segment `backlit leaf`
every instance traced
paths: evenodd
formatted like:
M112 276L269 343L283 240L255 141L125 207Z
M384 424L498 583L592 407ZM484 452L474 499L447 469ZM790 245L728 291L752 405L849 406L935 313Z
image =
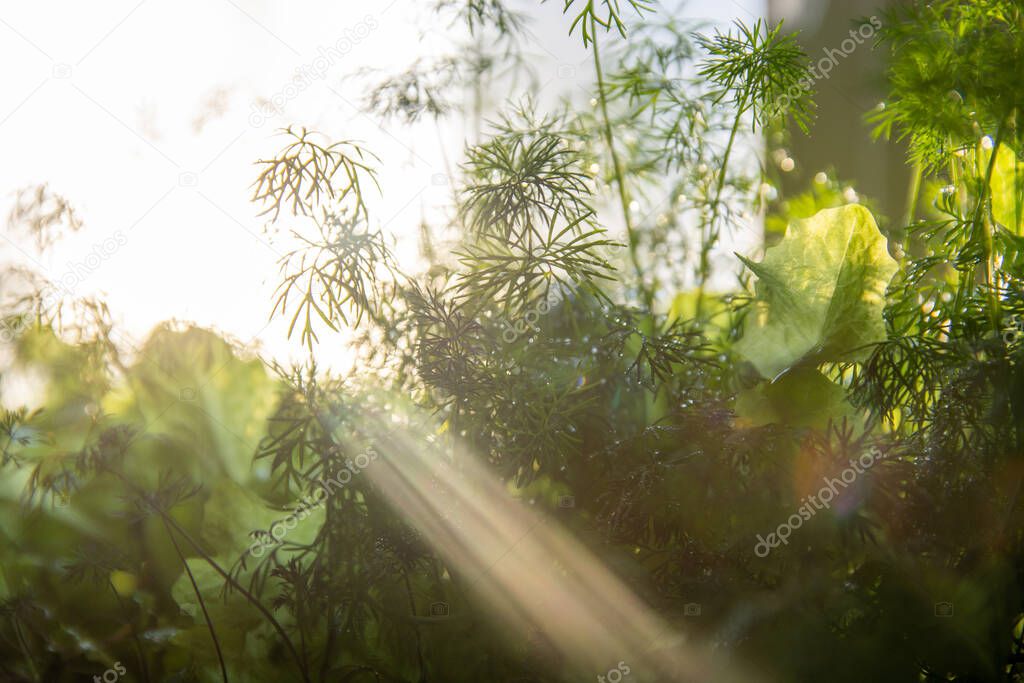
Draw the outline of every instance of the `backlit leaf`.
M887 284L897 270L897 262L888 255L885 237L881 233L867 208L854 204L838 208L822 210L809 219L792 221L781 244L768 249L761 263L742 260L758 277L754 311L748 320L743 338L735 347L766 377L771 378L799 363L862 360L867 356L869 346L886 338L882 314Z

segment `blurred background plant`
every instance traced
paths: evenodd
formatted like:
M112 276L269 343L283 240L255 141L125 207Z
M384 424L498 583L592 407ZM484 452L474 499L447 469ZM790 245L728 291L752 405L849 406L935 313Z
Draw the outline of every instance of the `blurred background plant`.
M805 127L815 111L809 91L781 111L771 106L806 73L808 57L782 24L754 21L712 33L648 2L565 2L565 29L590 51L595 78L588 107L569 98L549 111L517 93L485 124L484 99L496 82L530 85L528 19L497 0L437 2L438 21L466 21L472 41L438 64L419 64L370 91L367 107L383 117L464 116L472 125L447 222L422 226L418 267L404 267L364 198L378 177L371 150L302 129L284 131L279 155L259 161L252 198L273 229L292 229L300 247L282 258L279 297L268 306L310 350L308 363L283 367L205 329L168 322L139 347L125 343L98 300L38 306L43 284L26 272L5 274L6 374L45 388L39 404L3 411L1 669L9 681L85 680L120 660L138 680L564 681L609 670L597 652L592 672L575 670L551 643L552 623L524 632L504 628L478 599L469 576L424 537L425 520L403 516L372 476L354 477L259 558L247 550L318 486L372 446L385 461L401 462L387 431L424 434L423 451L459 476L466 453L495 476L509 496L555 518L688 641L722 651L778 680L1019 680L1024 655L1020 490L1024 467L1024 369L1013 315L1022 316L1024 170L1019 79L1024 58L1024 11L1010 0L912 3L884 15L879 45L888 52L890 96L869 118L880 136L910 140L910 217L875 216L838 179L823 172L802 194L779 201L775 172L750 144ZM876 464L765 559L753 547L857 456L878 453ZM79 221L66 201L42 189L25 195L15 220L47 244ZM352 328L361 372L341 378L317 367L318 331ZM759 260L731 255L736 235L761 232L769 247ZM502 331L543 303L550 309L510 342Z

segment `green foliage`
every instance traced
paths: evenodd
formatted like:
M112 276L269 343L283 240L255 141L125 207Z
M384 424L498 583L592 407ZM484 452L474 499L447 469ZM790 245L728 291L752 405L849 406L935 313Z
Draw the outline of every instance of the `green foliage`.
M944 166L959 149L972 148L980 130L993 131L1022 110L1024 99L1019 86L1020 65L1024 59L1024 8L1014 0L983 0L967 3L954 0L928 3L913 3L892 10L883 23L881 34L891 53L889 78L893 94L870 119L876 124L875 134L909 139L913 158L934 169Z
M392 255L381 233L368 231L359 214L333 214L324 209L320 219L314 221L319 233L315 238L309 238L296 231L292 233L301 246L282 257L280 264L283 276L272 313L287 314L290 297L297 298L288 328L290 337L302 317L302 340L311 350L318 339L313 325L321 323L336 332L340 325L350 325L345 311L356 314L352 323L358 326L364 315L381 316L389 282L381 281L380 277L393 275Z
M542 240L550 225L557 221L584 226L593 224L593 209L587 204L587 177L580 168L581 157L557 133L547 131L553 122L545 121L524 130L511 130L469 150L466 168L470 182L462 208L466 224L474 233L484 235L491 234L506 241L527 242L534 238Z
M1024 191L1024 163L1018 161L1012 150L1002 145L996 155L996 159L991 178L992 208L993 219L1005 229L1019 236L1024 236Z
M765 127L782 115L789 114L806 133L809 115L805 97L790 98L787 94L791 89L802 93L806 90L801 86L806 76L805 54L792 35L782 34L782 23L771 26L759 19L751 28L739 21L735 25L736 33L716 31L713 37L700 37L700 43L709 55L702 64L700 75L720 87L715 103L728 99L740 113L749 111L757 127ZM784 96L790 103L787 108L780 108L778 104Z
M757 427L773 424L786 424L802 427L826 428L831 420L846 418L854 419L856 415L847 402L844 389L812 367L802 366L786 371L771 382L762 382L739 393L736 398L735 409L737 416L751 425Z
M289 368L256 360L211 331L163 325L139 348L128 348L96 301L57 309L44 305L43 285L20 269L4 273L3 335L12 352L3 379L34 378L35 398L0 412L0 677L14 681L84 681L120 661L141 681L570 681L605 675L614 652L593 652L593 662L569 661L561 617L607 602L564 553L588 551L620 579L623 593L664 623L657 651L707 650L778 680L1021 680L1024 657L1022 462L1024 455L1024 245L1020 233L1019 63L1020 11L1013 2L913 3L889 17L884 40L893 48L892 95L879 121L910 139L926 196L887 234L831 180L782 206L766 222L789 230L759 263L721 253L721 240L765 205L764 176L741 150L780 118L774 104L806 75L797 40L762 22L709 36L673 16L649 17L627 31L623 10L647 12L647 2L564 3L594 60L593 108L504 105L480 141L467 146L450 217L422 228L424 265L399 264L388 236L369 213L363 192L376 182L375 158L357 144L289 129L284 149L258 164L253 203L272 221L289 220L295 246L284 259L271 315L284 316L311 356ZM500 1L438 1L435 9L465 24L473 43L444 56L435 82L426 61L370 92L371 110L404 122L454 113L481 121L484 85L517 75L525 24ZM496 617L494 575L539 538L556 539L519 583L555 571L592 602L580 606L569 593L540 595L560 617L524 628ZM349 332L359 369L342 379L316 364L323 328ZM492 513L508 506L568 536L515 536ZM692 680L630 661L632 681ZM491 567L466 567L479 544L501 550ZM24 216L53 216L46 197L25 196ZM793 533L763 556L757 542L787 525ZM630 36L601 54L599 29ZM788 112L799 128L813 106L801 98ZM640 626L616 621L616 604L608 609L609 629L628 634ZM808 507L840 475L829 506ZM731 272L736 284L721 297L709 290ZM473 509L453 507L468 486ZM446 228L453 244L430 242Z
M337 142L324 146L314 141L314 134L304 128L298 133L289 128L281 133L293 139L275 158L259 162L262 170L254 184L253 201L264 205L262 215L270 215L271 222L276 221L283 207L289 209L293 216L308 216L314 214L316 208L327 202L340 204L349 197L355 201L355 213L368 215L362 192L364 176L376 184L376 174L364 161L368 153L353 142ZM339 171L344 179L334 180Z
M578 0L564 0L563 14L569 14L571 10L576 13L569 31L571 35L579 26L585 47L596 40L598 27L602 27L605 31L616 30L622 38L626 38L626 25L622 17L622 11L619 0L583 0L579 3L583 7L575 7ZM653 3L647 0L626 0L630 8L638 14L653 11Z
M870 346L886 339L883 317L886 287L899 266L887 253L886 242L869 211L860 205L849 205L836 209L826 209L805 220L796 220L791 223L782 242L768 250L762 263L742 260L758 276L757 297L743 338L736 346L736 350L750 360L764 377L773 378L781 372L798 364L817 365L826 361L863 360L870 352Z
M488 141L467 151L466 174L467 183L459 212L469 234L465 246L456 253L466 270L455 290L470 302L505 301L504 313L522 313L534 299L547 296L552 287L583 288L600 296L599 280L612 278L613 267L604 253L616 245L595 222L596 214L590 203L588 178L580 169L584 157L557 133L561 121L556 117L538 119L527 108L500 123L500 132Z

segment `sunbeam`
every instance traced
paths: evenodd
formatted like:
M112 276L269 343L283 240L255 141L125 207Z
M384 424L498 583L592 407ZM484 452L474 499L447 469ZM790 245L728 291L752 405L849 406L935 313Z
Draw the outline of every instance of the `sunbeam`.
M455 571L455 579L479 598L479 605L489 617L524 635L538 630L554 648L566 670L578 675L600 676L622 662L638 681L764 681L708 650L688 643L685 634L676 632L598 559L549 515L516 499L470 453L457 449L451 463L433 439L378 422L374 429L381 457L365 471L388 502L427 539L429 543Z

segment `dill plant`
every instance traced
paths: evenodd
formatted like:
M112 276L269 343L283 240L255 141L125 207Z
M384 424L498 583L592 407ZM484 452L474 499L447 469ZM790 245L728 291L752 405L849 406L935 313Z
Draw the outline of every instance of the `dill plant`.
M53 310L34 308L31 294L9 303L4 320L17 320L19 358L83 370L50 393L45 411L9 410L0 414L1 464L22 477L25 498L4 497L4 515L28 514L24 528L6 528L1 670L12 680L69 680L98 663L93 647L116 621L126 636L102 647L144 680L564 681L605 671L571 671L551 649L545 623L528 634L502 630L474 600L470 578L430 546L414 521L398 515L370 477L354 478L284 539L272 535L275 519L388 435L375 420L431 434L423 445L458 470L457 449L479 459L516 497L560 517L675 629L785 680L1019 680L1022 658L1020 463L1024 441L1024 372L1021 368L1022 189L1021 88L1024 12L1010 0L913 3L887 16L879 45L890 50L890 97L870 118L881 136L908 140L916 171L908 222L888 229L888 246L864 207L820 208L841 202L835 192L808 197L768 220L791 230L763 261L712 258L726 234L766 207L760 166L737 156L745 143L790 122L803 129L814 107L808 97L779 112L773 104L804 77L806 58L792 34L761 21L708 34L645 2L565 0L566 33L579 36L593 61L595 106L543 112L527 99L504 103L463 154L451 252L422 232L427 268L402 269L362 194L376 184L376 157L360 146L296 128L284 131L281 153L259 162L252 200L273 227L288 222L300 246L281 261L281 289L270 307L311 352L307 364L268 367L206 331L164 327L133 355L118 342L100 303L85 307L96 323L73 336ZM457 115L480 122L486 106L480 78L530 79L514 56L529 39L527 19L497 0L442 0L432 9L465 25L472 41L433 63L384 80L368 97L373 113L406 122ZM769 372L755 343L765 308L789 306L801 273L822 269L823 256L792 241L831 220L830 240L853 218L853 253L838 260L835 301L884 330L883 338L851 348L835 335L810 340ZM764 560L752 550L755 537L802 506L807 481L838 473L863 452L878 460L837 502ZM351 328L364 365L359 377L339 378L316 367L319 331ZM528 333L507 341L503 328L544 301L548 310ZM60 205L31 215L42 232L69 210ZM716 267L737 277L731 294L714 294ZM87 524L69 525L53 507L64 497ZM184 376L198 397L173 400ZM466 110L455 105L463 88L478 88ZM255 539L270 549L257 558L244 549ZM84 617L60 608L67 601L90 608ZM951 620L933 610L949 600L957 610Z

